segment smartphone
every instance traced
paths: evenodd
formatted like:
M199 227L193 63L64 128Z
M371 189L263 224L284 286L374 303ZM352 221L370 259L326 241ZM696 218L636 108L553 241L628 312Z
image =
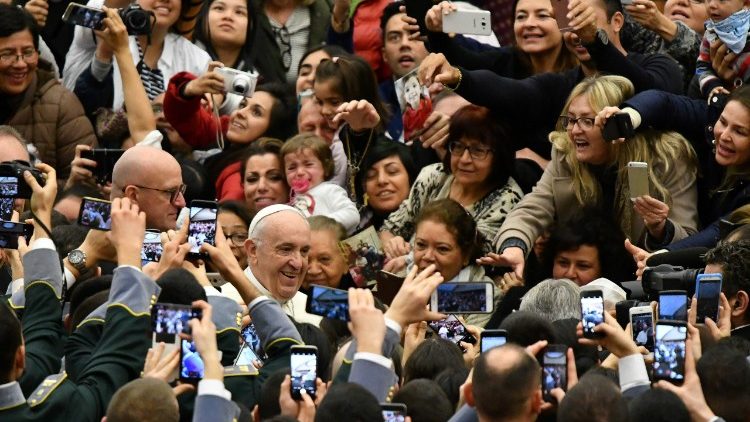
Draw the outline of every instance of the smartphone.
M217 202L209 201L192 200L190 207L190 216L188 232L188 241L191 246L188 256L193 259L207 259L206 255L200 252L200 248L204 242L215 246L216 223L217 215Z
M0 198L0 220L7 221L11 220L15 202L15 198Z
M163 252L163 247L161 242L160 231L151 229L147 229L144 235L144 240L141 253L142 266L150 262L159 262Z
M174 338L181 333L189 334L190 330L188 322L193 318L201 318L202 314L201 310L187 305L163 303L156 303L152 306L151 313L152 331L154 334L155 341L162 341L166 343L174 343Z
M407 408L405 404L397 403L380 403L383 419L384 422L405 422L407 414Z
M97 163L95 167L88 167L92 172L97 184L104 185L112 181L112 174L115 164L125 151L121 149L93 149L81 151L81 157L94 161Z
M293 399L298 400L302 400L300 392L303 388L311 398L315 399L316 393L317 365L317 347L308 345L302 346L295 345L291 347L290 368L291 366L291 394Z
M718 273L713 273L709 274L701 274L697 276L696 287L697 309L697 323L703 323L705 318L709 318L716 322L718 321L719 305L719 301L722 285L722 274Z
M252 348L259 360L263 360L262 357L266 356L263 350L261 340L256 331L254 324L252 322L240 330L240 334L244 344L249 344Z
M557 22L558 27L561 32L568 32L573 30L573 28L570 24L570 20L566 17L569 12L568 7L568 0L551 0L554 16Z
M431 0L404 0L405 5L406 9L406 13L408 16L416 19L419 26L419 30L421 35L426 36L428 33L425 22L425 18L426 14L434 4Z
M686 291L682 290L666 290L659 293L659 308L658 320L687 321L687 317L688 299Z
M208 279L211 284L216 287L220 287L228 282L217 272L209 272L207 273L206 274Z
M109 201L88 197L84 197L82 200L78 220L79 225L93 229L107 231L111 229L111 202Z
M24 223L7 221L2 221L0 224L0 249L18 249L18 240L20 236L24 236L27 244L29 243L34 229L33 225Z
M483 35L491 35L492 31L491 22L491 15L489 11L483 10L457 10L449 14L443 16L442 27L442 32L447 33Z
M179 376L179 380L184 383L196 384L204 377L205 365L193 341L181 339Z
M602 290L589 290L580 292L580 297L582 317L583 334L585 338L595 338L600 337L604 334L594 331L594 327L604 322L604 302Z
M542 386L544 400L550 402L554 399L550 391L555 388L567 389L567 346L558 344L551 344L546 347L543 354Z
M482 353L483 353L493 348L501 346L507 343L507 331L503 329L494 329L492 330L486 330L482 331L481 336L481 340L480 349Z
M634 199L642 196L649 195L648 165L644 162L629 162L627 166L629 191L630 193L630 198L634 200Z
M652 353L654 349L654 326L653 311L651 306L639 306L630 308L629 314L633 340L638 346L643 346Z
M635 129L633 128L632 121L629 114L625 113L616 113L608 118L602 129L602 136L605 141L612 141L621 138L629 138L635 135Z
M430 310L443 313L470 314L468 313L489 313L493 312L494 304L493 300L494 290L494 284L487 282L450 282L440 284L431 297Z
M102 29L102 20L106 17L106 13L100 9L87 6L75 3L70 3L66 9L62 17L63 22L74 25L76 25L98 30Z
M243 343L235 360L233 364L236 365L248 365L253 366L253 361L262 361L257 355L250 344L246 343Z
M477 340L468 331L458 318L454 315L448 315L448 317L442 320L436 321L429 321L428 325L439 337L452 342L460 347L460 342L475 344Z
M372 293L385 304L390 305L403 284L404 278L392 273L380 269L376 275L376 282L377 290Z
M0 176L0 197L12 199L15 198L20 197L19 190L19 178L15 176Z
M307 297L306 310L309 313L331 319L337 319L343 321L349 321L348 291L317 285L311 285L310 292Z
M685 371L685 361L687 330L686 323L681 321L659 321L656 325L656 332L654 356L653 369L653 376L654 380L666 380L676 384L680 384L684 381Z
M636 300L623 300L615 304L616 316L617 322L624 330L629 322L630 324L630 315L629 310L634 307L638 306L639 302Z

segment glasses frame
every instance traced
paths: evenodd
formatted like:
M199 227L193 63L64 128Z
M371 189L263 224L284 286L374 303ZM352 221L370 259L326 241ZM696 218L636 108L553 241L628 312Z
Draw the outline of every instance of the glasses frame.
M27 64L33 64L37 62L38 58L38 51L34 49L18 54L14 52L12 53L5 53L0 56L0 63L7 65L12 65L22 60Z
M237 247L241 247L244 246L245 241L249 238L247 233L234 233L234 234L224 236L228 239L229 239L231 244ZM242 241L238 243L236 240L237 236L242 237Z
M179 195L184 195L185 191L186 193L187 185L183 183L177 187L172 189L162 189L137 185L131 185L139 188L144 189L152 190L170 194L170 203L174 204L177 199Z
M567 129L572 129L575 124L578 124L579 128L586 131L593 129L595 125L595 118L586 116L575 118L568 116L563 115L558 118L562 126ZM591 122L589 123L582 123L584 122Z
M483 160L488 157L490 153L494 152L494 149L485 147L481 148L476 146L467 146L459 141L452 141L448 146L448 150L452 156L461 157L468 149L470 157L474 160Z

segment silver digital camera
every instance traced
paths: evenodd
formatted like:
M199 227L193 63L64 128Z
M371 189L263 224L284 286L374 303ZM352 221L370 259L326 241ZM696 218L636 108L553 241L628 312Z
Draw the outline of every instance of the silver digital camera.
M251 97L255 90L257 82L257 75L255 74L240 71L232 68L223 67L215 70L223 75L225 90L226 92L246 97Z

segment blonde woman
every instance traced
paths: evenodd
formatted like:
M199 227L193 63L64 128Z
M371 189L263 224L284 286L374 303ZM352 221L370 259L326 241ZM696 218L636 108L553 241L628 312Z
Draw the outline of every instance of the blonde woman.
M604 140L601 131L604 121L594 121L597 114L605 107L619 104L633 95L634 89L630 81L620 76L600 76L586 79L577 85L571 93L563 109L556 130L549 135L553 145L552 159L533 191L524 198L506 219L495 238L494 247L500 254L492 254L480 259L479 263L512 267L517 275L522 276L526 256L539 236L555 221L563 221L587 206L598 207L602 212L612 215L622 231L634 243L652 250L686 237L695 232L698 224L696 180L697 164L694 152L683 137L673 132L641 132L621 143L609 143ZM650 194L632 200L628 188L626 166L631 161L647 162Z

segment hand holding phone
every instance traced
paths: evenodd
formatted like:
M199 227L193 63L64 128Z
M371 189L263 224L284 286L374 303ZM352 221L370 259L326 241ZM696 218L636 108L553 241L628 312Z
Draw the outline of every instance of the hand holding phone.
M96 198L84 197L82 200L78 218L78 224L82 226L97 230L107 231L111 229L111 203L112 202Z
M293 399L298 400L302 399L300 391L304 389L309 396L314 400L316 396L317 388L316 379L317 381L317 346L291 346L291 353L290 361L291 373L291 394Z
M446 319L442 320L428 322L428 326L441 338L452 342L460 347L460 342L475 344L477 340L468 330L464 324L454 315L449 315Z
M628 186L631 200L640 197L649 195L648 163L642 162L629 162L627 166L628 178Z
M482 331L481 336L481 342L480 349L482 353L483 353L493 348L501 346L507 343L507 331L502 329L494 329L492 330L486 330Z
M216 202L193 200L190 206L190 220L188 230L188 241L191 246L188 256L193 259L206 259L209 257L200 251L202 244L207 243L211 245L215 245L217 210L218 206Z
M653 376L655 380L665 380L677 384L682 384L685 377L685 366L687 331L686 323L681 321L659 321L656 326L656 332L654 356L653 369Z
M583 334L585 338L598 338L603 337L604 333L594 331L594 328L604 322L604 302L602 290L588 290L581 292L580 297L582 317Z
M544 401L551 402L555 399L550 392L557 387L567 391L567 346L558 344L550 344L545 349L543 354L542 388Z
M483 35L489 35L492 33L491 20L491 15L489 11L483 10L460 10L460 9L442 17L442 32L447 33Z
M664 320L683 321L687 321L687 305L688 303L686 290L667 290L659 293L659 310L658 317L659 321Z
M629 313L632 335L633 341L639 346L643 346L652 353L654 349L654 326L653 311L651 306L638 306L630 308Z
M704 323L705 319L709 318L715 322L718 322L719 307L719 303L722 286L722 274L718 273L698 275L696 282L697 315L696 323Z
M632 121L629 114L621 112L612 115L607 119L602 129L602 136L605 141L613 141L622 138L626 139L635 135L635 130L633 127Z
M350 320L349 311L349 300L347 291L318 285L311 285L311 291L307 298L306 311L309 313L331 319L337 319L345 322Z
M62 17L62 21L70 24L98 30L102 30L102 20L107 16L103 10L75 3L70 3L66 9Z

